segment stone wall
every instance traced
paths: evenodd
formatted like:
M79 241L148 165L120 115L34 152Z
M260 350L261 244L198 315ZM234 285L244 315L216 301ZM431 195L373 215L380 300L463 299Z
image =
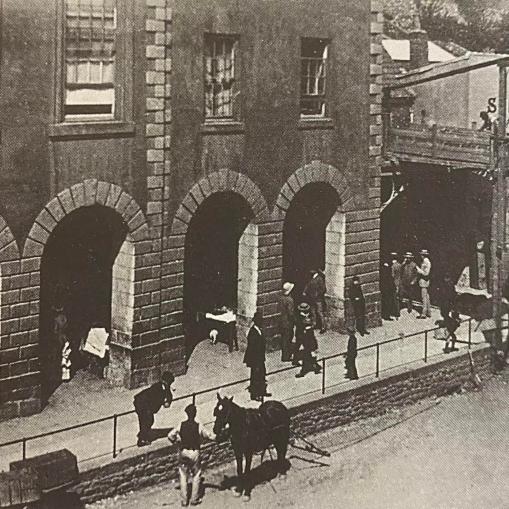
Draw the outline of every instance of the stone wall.
M415 369L410 371L407 367L383 374L379 379L370 378L356 382L354 386L349 388L329 389L330 395L315 400L316 394L308 395L305 400L297 401L291 409L292 419L292 429L304 435L312 435L357 420L382 414L391 408L413 403L423 398L450 394L464 388L471 388L471 373L468 352L461 351L447 357L427 363L421 362L415 364ZM85 503L171 480L177 477L177 450L175 446L161 447L161 449L83 473L79 484L75 489ZM234 460L230 444L214 444L204 447L203 455L205 468L210 468ZM491 347L482 345L475 347L472 351L477 372L483 380L490 376Z

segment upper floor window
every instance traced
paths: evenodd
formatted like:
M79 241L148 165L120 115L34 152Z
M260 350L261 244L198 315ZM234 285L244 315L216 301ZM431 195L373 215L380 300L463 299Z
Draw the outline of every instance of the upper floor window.
M327 71L328 41L323 39L313 38L303 38L301 41L301 81L300 108L301 116L325 116L326 112L326 79Z
M238 83L236 67L238 41L236 37L229 35L224 35L208 34L205 38L205 119L231 119L235 117L235 110L234 105Z
M64 82L64 119L69 120L75 120L91 118L113 118L115 113L115 75L117 32L117 0L65 0L65 46L64 51L65 59Z

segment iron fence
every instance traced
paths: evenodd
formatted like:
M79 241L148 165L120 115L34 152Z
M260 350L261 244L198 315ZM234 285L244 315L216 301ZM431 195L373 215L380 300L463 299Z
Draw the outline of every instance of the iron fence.
M6 447L20 444L22 460L27 458L27 446L29 442L42 438L98 424L108 421L112 421L112 446L111 451L112 457L116 458L119 452L117 444L119 418L134 414L136 410L129 410L124 412L117 413L100 418L46 432L0 443L0 450ZM396 338L386 340L359 347L356 352L361 353L375 349L375 369L371 372L364 372L359 378L371 376L379 377L381 372L396 368L397 366L391 366L381 371L381 359L382 347L407 339L423 336L423 346L422 355L401 364L399 366L408 365L420 360L427 362L430 358L428 346L429 336L441 327L436 327L406 335L401 335ZM249 382L249 378L244 378L174 398L173 401L191 400L195 404L198 396L218 391L241 384ZM337 381L327 386L327 368L333 360L346 356L346 350L339 353L319 358L318 361L321 365L321 393L325 395L327 387L332 387L338 385ZM464 344L469 350L472 345L472 318L468 318L461 323L468 323L468 335L466 341L457 339L456 343ZM294 365L267 372L267 377L298 369L300 367Z

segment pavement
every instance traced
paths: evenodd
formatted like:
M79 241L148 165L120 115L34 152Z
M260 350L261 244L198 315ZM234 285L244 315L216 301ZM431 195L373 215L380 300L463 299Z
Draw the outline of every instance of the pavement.
M224 487L224 480L234 477L235 469L234 463L205 471L205 495L200 507L204 509L249 507L253 509L271 508L370 509L504 509L508 507L509 487L507 481L509 473L509 457L507 453L507 424L509 417L509 375L507 371L489 380L481 390L437 398L425 399L414 405L394 409L382 415L328 431L312 438L312 442L332 453L329 459L290 446L288 456L291 466L284 479L275 476L266 456L262 466L258 455L253 461L256 483L249 503L245 504ZM170 482L97 502L88 507L92 509L123 509L180 507L178 482Z
M140 389L130 390L109 385L107 380L99 379L87 372L80 372L72 381L59 387L41 413L0 423L0 442L6 442L71 426L131 410L133 397ZM140 454L140 449L136 446L137 416L133 414L118 418L116 444L118 456L116 460L112 459L113 431L113 419L29 441L26 452L28 457L63 448L67 448L77 455L81 471ZM198 344L190 359L188 372L175 380L174 399L208 388L249 378L249 371L242 362L243 352L228 352L227 345L220 343L213 345L206 340ZM432 329L440 314L435 309L430 319L416 320L417 312L410 314L405 310L398 321L384 321L382 326L370 330L370 335L358 338L358 348L399 337L395 342L379 347L379 372L424 359L424 334L405 337L427 329ZM311 373L300 379L294 378L299 367L278 374L268 375L268 388L273 398L285 402L289 407L300 396L316 393L317 398L321 396L322 376ZM178 425L184 416L183 409L192 401L190 397L173 403L169 410L163 409L156 415L155 428L164 429ZM317 334L320 358L346 351L347 336L332 332ZM326 361L326 387L352 383L344 378L344 361L342 357ZM215 391L197 396L198 418L205 424L210 423L216 400ZM359 352L357 366L360 377L374 374L376 369L376 348L372 348ZM234 396L236 402L243 406L257 406L258 402L250 402L246 383L239 383L221 391L222 395ZM0 470L7 470L10 462L21 458L22 444L0 447ZM290 365L280 361L281 352L267 353L267 373ZM429 357L442 356L443 342L433 339L433 334L429 332L427 353ZM146 452L167 445L167 439L161 438L141 450ZM468 340L468 323L463 323L457 334L459 339ZM480 343L485 340L481 332L475 332L472 326L472 343Z

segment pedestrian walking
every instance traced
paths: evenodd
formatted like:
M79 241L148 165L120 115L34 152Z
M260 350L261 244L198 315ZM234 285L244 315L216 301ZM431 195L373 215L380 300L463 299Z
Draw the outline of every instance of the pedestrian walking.
M256 311L253 318L253 323L248 333L247 340L247 346L243 361L250 369L250 384L249 389L252 400L261 401L266 396L272 396L267 391L265 360L265 346L266 340L262 330L262 323L263 317L261 311Z
M443 319L449 318L450 313L454 306L457 296L454 284L451 277L447 272L441 284L438 288L438 297L441 315Z
M420 319L424 319L431 316L431 307L429 291L431 275L431 262L429 257L429 253L425 248L419 252L422 259L420 267L416 267L419 275L419 286L421 290L422 308L421 314L416 318Z
M173 399L171 386L174 381L174 375L168 371L162 374L161 381L154 384L135 395L134 400L134 406L138 417L139 425L138 441L137 444L139 447L147 445L152 442L152 427L154 423L154 416L164 404L164 408L169 408Z
M347 350L345 358L346 378L353 380L359 379L356 365L357 351L357 340L354 329L348 329L349 338L348 339Z
M459 350L455 346L457 339L456 332L460 325L461 321L458 311L452 311L450 315L443 320L443 325L446 329L448 334L445 345L444 349L444 353L448 353Z
M392 268L390 263L387 261L382 263L380 271L381 308L382 319L390 321L396 316L396 311L394 308L396 291L392 273Z
M362 335L360 336L368 335L369 333L366 328L365 303L365 299L363 294L362 285L360 284L360 280L358 276L354 276L351 283L350 287L349 296L350 300L353 310L355 321L355 327L357 331Z
M391 252L391 274L394 284L395 289L393 311L394 309L394 316L398 319L400 316L400 302L401 286L402 270L402 266L398 259L398 252Z
M208 430L195 420L197 412L196 406L193 403L184 408L187 415L187 419L181 423L179 430L175 428L168 435L169 440L173 443L178 443L180 451L179 458L179 468L178 466L180 480L181 506L196 505L201 503L200 493L202 473L200 449L203 440L215 441L216 437L214 433ZM189 484L191 484L191 495L189 499Z
M290 362L292 359L292 348L294 336L295 318L295 305L291 293L294 287L294 283L288 282L283 283L283 290L280 299L280 324L281 346L281 358L282 362Z
M296 326L296 341L299 346L299 353L298 358L302 359L302 367L300 372L296 374L296 378L300 378L311 372L317 374L321 372L321 368L318 364L316 357L316 352L318 348L318 344L314 332L314 328L311 311L311 308L308 303L302 302L298 307L298 318Z
M304 289L303 296L311 307L312 316L315 328L320 329L321 334L322 333L326 332L326 326L324 312L324 306L326 290L324 279L320 274L318 270L311 270L311 278Z
M417 266L414 260L414 256L410 251L405 254L401 269L401 299L402 305L406 305L408 313L412 313L413 305L414 290L418 277Z

